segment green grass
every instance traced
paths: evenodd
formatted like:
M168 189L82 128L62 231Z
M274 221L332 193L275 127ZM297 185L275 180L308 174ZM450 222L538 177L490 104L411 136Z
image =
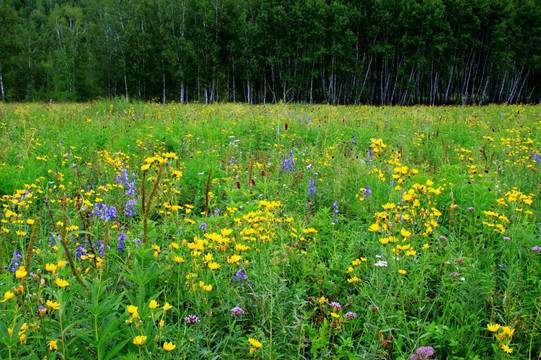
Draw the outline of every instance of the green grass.
M149 358L374 359L407 359L422 345L436 350L430 359L535 359L541 355L541 279L541 254L531 249L541 245L540 196L541 108L534 106L439 107L344 107L285 105L261 106L228 105L160 105L117 101L82 104L6 104L0 110L0 222L0 294L5 294L0 313L0 359L58 358L123 359ZM127 201L133 201L135 214L125 214ZM502 325L494 334L488 330L488 323ZM187 324L188 315L195 315L200 322ZM163 349L165 341L176 346L171 352ZM242 307L242 315L232 315L233 307ZM66 280L70 285L60 288L56 279ZM46 270L60 262L54 272Z

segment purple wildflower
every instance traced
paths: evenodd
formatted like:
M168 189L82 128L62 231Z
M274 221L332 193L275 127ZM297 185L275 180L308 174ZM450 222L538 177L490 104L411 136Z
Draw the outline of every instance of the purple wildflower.
M207 224L205 222L201 221L201 223L199 227L203 230L205 231L207 226Z
M352 320L356 318L357 316L358 315L354 312L348 312L345 314L345 318L348 320Z
M124 214L127 216L134 216L136 213L136 201L135 199L131 199L126 202Z
M313 178L310 178L309 185L309 192L310 196L311 196L315 195L316 189L315 191L315 186Z
M118 243L117 247L119 251L124 252L124 243L126 236L126 234L125 233L121 233L117 239Z
M285 171L294 172L295 170L295 164L296 164L294 160L294 152L295 148L292 148L292 149L288 158L284 159L281 164L282 166L282 170Z
M333 309L338 310L342 309L341 308L341 305L337 302L332 302L329 304Z
M422 358L426 359L434 354L434 348L433 348L429 346L424 346L426 347L420 347L416 350L416 354Z
M18 261L22 256L18 251L14 251L13 256L12 262L12 266L10 270L12 272L16 272L16 271L20 264L19 265ZM5 267L6 270L10 267L6 266Z
M139 245L143 244L142 243L142 241L140 239L136 238L135 238L132 240L135 245L136 249L139 249Z
M334 219L335 217L334 223L338 223L338 219L337 216L339 213L337 201L336 200L333 204L334 212L332 216Z
M107 204L96 203L94 208L92 211L92 215L100 218L104 220L111 220L117 217L117 211L115 207L106 205Z
M245 280L247 279L247 275L244 273L242 268L234 275L233 280L236 282L241 281L241 287L245 285L244 284L243 280Z
M194 315L189 315L185 317L184 320L187 325L195 324L200 322L200 318L198 316Z
M541 247L537 246L535 246L531 248L531 250L537 253L541 253Z
M243 314L244 314L244 310L241 308L237 306L231 309L231 314L235 316L239 316Z
M458 278L459 274L456 272L452 272L450 275L451 277L455 279Z

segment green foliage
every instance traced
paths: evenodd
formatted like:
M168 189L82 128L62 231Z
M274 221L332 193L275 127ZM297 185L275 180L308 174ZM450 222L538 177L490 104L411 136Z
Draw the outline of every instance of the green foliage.
M83 104L7 104L0 109L0 209L0 358L169 359L184 358L407 359L421 347L433 347L431 359L534 358L540 355L540 274L539 174L541 170L540 112L538 106L426 107L313 106L292 104L250 106L234 104L221 105L129 103L120 98ZM338 28L348 22L340 17L343 7L321 4L334 9ZM411 2L403 4L414 13L424 11ZM282 17L299 16L269 6Z

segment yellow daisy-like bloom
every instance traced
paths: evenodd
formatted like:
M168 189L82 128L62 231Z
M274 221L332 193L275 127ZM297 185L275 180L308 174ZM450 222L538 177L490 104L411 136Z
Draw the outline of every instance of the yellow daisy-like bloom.
M212 291L212 285L208 284L209 285L204 285L206 284L202 281L200 281L199 284L200 288L201 288L205 291L209 292Z
M249 342L253 347L258 348L262 347L262 343L261 343L258 341L252 338L249 338L248 340Z
M62 288L68 286L69 284L68 282L62 279L58 278L56 280L56 284L60 287Z
M52 309L53 310L58 310L60 308L60 304L56 302L50 301L52 300L47 300L46 302L46 306Z
M56 350L58 349L57 342L59 340L51 340L47 345L52 352L52 350Z
M57 267L60 268L64 267L66 263L66 261L64 260L62 260L58 262Z
M489 323L487 326L488 330L491 332L497 332L500 327L500 325L499 324L495 324Z
M374 223L376 224L372 224L369 228L369 231L376 232L380 230L382 228L378 225L380 224Z
M8 291L4 293L4 299L0 301L0 303L6 302L7 301L14 297L16 295L13 292L9 291Z
M180 264L181 263L186 261L180 256L176 256L173 258L173 262L174 261Z
M144 164L141 168L141 171L146 171L150 168L150 164L146 163L148 164Z
M328 302L328 300L323 296L317 301L321 304Z
M407 229L402 228L401 231L401 235L406 238L410 236L411 236L412 233L411 232L406 230Z
M340 315L337 314L333 312L332 311L331 316L334 318L340 318Z
M504 326L503 328L502 326L502 329L504 333L505 334L510 336L510 337L514 335L515 329L513 329L508 326Z
M387 245L385 244L389 243L390 239L389 237L384 237L386 238L381 238L379 239L380 243L382 243L383 245Z
M403 275L404 275L408 272L406 271L402 269L401 268L398 272Z
M514 350L507 345L503 344L501 344L501 346L504 352L511 354L513 351Z
M175 346L172 342L166 343L168 342L164 342L163 347L164 350L167 351L171 351L175 349L176 348L176 344Z
M47 271L52 272L53 272L57 269L57 265L53 264L47 263L45 267Z
M167 302L166 302L163 307L163 310L166 311L172 308L172 306Z
M216 262L212 262L208 264L208 267L212 270L216 270L220 268L222 266Z
M241 256L235 254L230 257L227 258L227 262L231 264L235 264L239 262L242 258Z
M27 275L27 271L25 270L24 266L20 266L16 272L16 278L19 279L23 278Z
M159 305L156 300L151 300L150 305L149 303L149 308L152 309L154 309L158 307Z
M143 344L146 340L147 336L136 336L133 341L133 344L138 345L143 345Z
M131 314L132 314L132 315L137 313L138 309L138 307L132 305L128 305L127 307L127 311Z
M27 224L29 225L33 225L35 221L32 219L27 219Z

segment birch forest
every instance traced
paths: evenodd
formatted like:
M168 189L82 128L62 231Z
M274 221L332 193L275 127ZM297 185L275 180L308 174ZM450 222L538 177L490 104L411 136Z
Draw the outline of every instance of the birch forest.
M126 100L187 103L242 102L252 104L283 102L394 105L430 104L541 103L541 0L184 0L0 0L0 80L2 101L82 101L120 97Z

